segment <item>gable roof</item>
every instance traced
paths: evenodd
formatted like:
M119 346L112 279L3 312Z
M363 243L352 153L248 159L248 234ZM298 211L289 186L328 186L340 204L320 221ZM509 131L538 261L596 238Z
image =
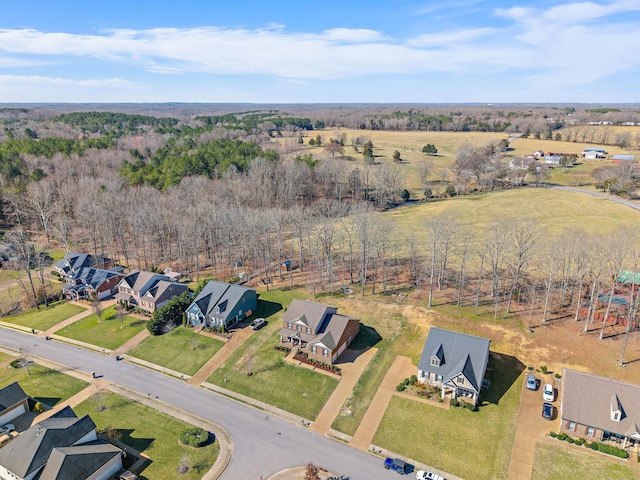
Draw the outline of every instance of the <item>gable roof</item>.
M78 419L75 415L71 417L51 417L42 421L25 431L0 450L0 465L23 479L43 467L54 448L71 446L80 440L97 427L88 415Z
M76 272L84 268L101 266L111 261L111 260L103 254L93 255L84 253L70 252L64 256L64 258L54 264L54 267L65 272Z
M305 300L293 299L283 317L285 323L300 321L305 322L305 325L309 326L314 333L323 333L328 320L327 315L336 313L337 308L322 304Z
M0 412L1 412L21 402L29 397L20 386L17 382L15 382L1 389L0 390Z
M481 387L489 357L490 340L483 338L438 328L431 326L417 369L442 375L444 384L460 374L465 376L474 389L479 392ZM440 366L432 366L430 361L433 356L437 356L440 360Z
M54 448L51 452L45 467L38 480L85 480L91 475L115 457L121 455L122 450L108 443L99 440L78 446Z
M160 280L170 281L170 278L165 275L157 274L156 273L138 270L134 270L124 277L122 281L126 283L134 292L139 292L140 295L144 295L148 289L154 287Z
M615 433L628 435L630 436L637 432L637 425L640 421L640 386L569 369L563 369L562 382L562 410L561 415L563 419ZM612 412L617 410L623 413L618 421L611 420ZM640 434L633 437L640 439Z
M110 270L87 267L79 270L78 272L70 273L67 277L73 280L79 280L83 284L88 285L95 289L101 285L104 282L114 277L122 277L123 274Z
M211 316L222 318L226 317L225 313L232 310L246 292L251 291L255 292L255 290L244 286L215 281L209 281L190 305L189 310L195 304L203 315L210 317ZM219 313L215 313L215 307L219 307Z
M188 287L186 284L178 283L164 280L160 280L155 285L148 289L146 294L142 297L147 301L151 301L156 305L164 302L174 296L179 295L187 291Z

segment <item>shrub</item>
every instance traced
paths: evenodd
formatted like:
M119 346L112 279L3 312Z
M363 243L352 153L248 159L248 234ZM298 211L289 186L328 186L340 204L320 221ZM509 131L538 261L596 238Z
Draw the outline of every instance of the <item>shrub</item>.
M446 188L445 192L446 196L452 197L456 196L456 189L454 185L450 184L446 187Z
M577 445L581 445L581 446L587 443L585 439L581 437L582 438L577 439L576 442Z
M574 445L575 441L572 437L568 436L567 435L566 442Z
M55 277L58 277L59 279L60 275L59 272L55 270L53 270L52 272L51 270L51 275Z
M405 387L404 383L399 383L401 384L397 385L396 390L399 392L404 392L406 387Z
M44 405L40 402L36 402L33 408L33 412L37 413L41 413L45 411L45 409Z
M183 315L191 302L191 298L187 291L181 295L175 297L171 299L163 306L153 312L152 319L147 324L147 328L152 335L161 335L170 331L181 324Z
M478 408L476 404L464 402L464 407L471 411L478 411Z
M566 433L560 433L557 438L562 441L565 441L568 436Z
M455 398L451 398L450 401L450 406L453 407L458 407L459 405L459 401L456 399Z
M561 375L558 373L556 373L555 376L556 377L554 378L561 379Z
M413 384L415 384L417 381L417 377L416 375L412 375L410 378L410 382Z
M593 442L589 445L589 449L590 448L594 450L598 450L598 442Z
M550 437L553 438L557 438L558 436L558 434L556 432L552 431L550 433Z
M209 433L201 428L191 428L183 431L180 435L180 443L194 447L198 448L206 444L209 439Z
M540 367L540 371L544 374L546 374L548 370L547 366L545 365L544 365Z

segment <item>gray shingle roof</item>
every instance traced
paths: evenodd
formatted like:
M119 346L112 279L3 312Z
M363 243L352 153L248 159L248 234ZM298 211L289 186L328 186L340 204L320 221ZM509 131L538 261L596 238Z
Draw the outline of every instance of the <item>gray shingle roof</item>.
M225 312L231 311L247 291L256 291L250 288L235 284L231 284L215 281L209 281L195 299L189 307L196 304L204 316L213 316L221 318L226 318ZM213 312L217 306L220 310L219 315Z
M122 450L108 443L99 440L78 446L55 448L53 449L45 467L40 476L39 480L84 480L104 465L115 457L121 455Z
M15 382L1 389L0 390L0 413L6 409L13 406L29 397L20 386L17 382Z
M328 314L337 312L337 308L318 303L304 300L293 299L283 317L283 322L294 322L301 319L304 315L303 323L311 328L312 333L323 333Z
M81 418L73 417L52 417L42 421L25 431L9 443L0 449L0 465L22 478L26 477L44 466L51 452L55 448L70 446L77 442L96 428L94 423L88 415Z
M569 369L563 369L562 384L562 410L561 415L563 419L615 433L631 436L633 433L637 433L637 425L640 421L640 386ZM617 410L622 412L620 421L614 421L611 417L611 412ZM640 436L634 437L640 439Z
M417 369L443 376L443 384L462 373L479 393L489 357L490 340L483 338L433 327L431 327ZM434 355L440 358L440 366L431 366L431 359Z
M153 287L151 287L143 297L146 301L150 301L149 295L151 297L151 301L155 304L160 304L169 299L177 295L180 295L188 290L188 285L164 280L159 280Z

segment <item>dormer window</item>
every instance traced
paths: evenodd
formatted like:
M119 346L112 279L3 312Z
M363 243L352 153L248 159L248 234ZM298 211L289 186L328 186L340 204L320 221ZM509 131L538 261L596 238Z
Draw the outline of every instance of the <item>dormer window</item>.
M612 421L619 422L622 420L623 414L623 409L620 400L614 392L611 399L611 408L610 417Z
M440 365L440 359L436 356L432 356L430 360L430 365L435 367L439 367Z
M612 412L612 420L618 422L620 421L620 412L616 411L617 412Z

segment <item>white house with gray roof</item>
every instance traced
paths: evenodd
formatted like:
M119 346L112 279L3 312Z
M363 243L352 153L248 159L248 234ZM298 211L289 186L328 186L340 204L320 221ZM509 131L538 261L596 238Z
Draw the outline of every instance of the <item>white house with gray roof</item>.
M431 326L418 366L418 381L442 388L442 396L451 393L454 398L465 398L477 404L489 357L490 340L483 338L437 328Z
M257 309L257 295L255 290L244 286L215 281L209 281L187 309L186 313L188 323L196 327L222 327L226 329L250 315Z
M569 369L563 369L561 395L561 431L577 438L581 437L591 441L613 441L623 448L640 444L640 386Z

